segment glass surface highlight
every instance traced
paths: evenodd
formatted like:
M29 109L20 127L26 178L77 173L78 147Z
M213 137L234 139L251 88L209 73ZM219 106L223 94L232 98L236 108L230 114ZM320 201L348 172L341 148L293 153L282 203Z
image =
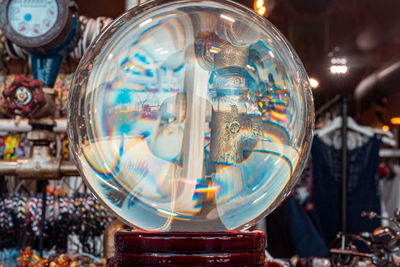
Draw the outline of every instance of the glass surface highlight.
M218 231L247 229L273 210L289 193L302 170L304 161L309 152L313 123L313 103L307 75L298 57L282 35L267 21L249 9L230 1L154 1L127 12L112 23L90 47L78 67L70 95L68 120L71 146L80 172L93 192L122 220L136 227L151 231Z

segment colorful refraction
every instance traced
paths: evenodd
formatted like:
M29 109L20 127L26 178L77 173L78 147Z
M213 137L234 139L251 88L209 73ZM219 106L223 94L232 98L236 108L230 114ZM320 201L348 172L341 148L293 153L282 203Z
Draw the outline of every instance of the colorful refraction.
M295 53L271 24L248 9L229 1L187 1L176 2L162 1L150 2L139 14L129 11L112 24L88 50L76 73L69 101L70 145L81 173L91 190L122 220L144 230L157 231L221 231L248 228L273 210L288 194L294 185L309 151L313 120L313 105L306 73Z

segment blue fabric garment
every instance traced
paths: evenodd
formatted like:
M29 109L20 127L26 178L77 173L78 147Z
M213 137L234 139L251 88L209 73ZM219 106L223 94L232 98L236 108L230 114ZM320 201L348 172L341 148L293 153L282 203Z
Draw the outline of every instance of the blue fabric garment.
M289 227L291 242L293 244L293 248L294 252L302 258L306 258L314 256L317 257L325 257L329 256L329 250L319 232L318 232L307 214L295 198L291 196L285 204L284 209L284 216L289 223Z
M298 255L302 258L306 258L314 256L319 257L325 257L329 256L329 250L323 239L314 226L307 214L302 207L294 197L290 196L282 205L269 216L267 218L267 237L268 245L267 249L272 256L280 258L288 258L294 255Z
M373 211L380 214L380 199L378 183L379 153L381 142L380 137L374 136L363 145L348 152L348 180L347 225L348 233L353 233L357 234L364 231L371 231L380 225L380 221L365 219L360 216L362 211ZM340 231L341 205L341 151L325 144L321 139L316 136L313 141L312 150L312 154L314 173L312 198L321 228L322 236L328 244L334 240L338 231Z

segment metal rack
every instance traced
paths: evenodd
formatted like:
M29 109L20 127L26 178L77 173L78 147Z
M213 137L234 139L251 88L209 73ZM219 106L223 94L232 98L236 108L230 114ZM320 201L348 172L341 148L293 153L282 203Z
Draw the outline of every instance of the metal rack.
M347 126L348 110L348 97L345 95L337 95L329 101L319 109L316 113L316 117L317 119L327 112L340 105L342 122L341 129L341 158L342 156L341 165L341 201L340 205L341 221L341 232L345 234L347 231L347 196L348 192L347 188L348 180L348 153L347 142L348 130Z

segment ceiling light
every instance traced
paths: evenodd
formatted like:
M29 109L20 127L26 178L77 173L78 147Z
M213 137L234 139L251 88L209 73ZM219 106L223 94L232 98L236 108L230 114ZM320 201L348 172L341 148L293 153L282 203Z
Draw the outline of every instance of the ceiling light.
M255 0L254 3L254 9L258 14L262 16L266 13L266 9L265 2L264 0Z
M331 65L330 68L330 72L333 74L344 74L348 72L348 65L347 67L348 60L344 57L332 57L330 60Z
M395 125L400 125L400 117L395 117L391 119L391 123Z
M330 68L330 72L333 74L343 74L347 73L348 69L349 68L345 65L332 65Z
M262 0L256 0L255 3L256 8L260 9L264 4L264 1Z
M315 88L314 89L318 87L319 85L319 81L314 78L310 78L309 81L311 88Z
M262 16L266 13L266 9L265 6L263 6L258 10L258 14Z
M345 58L332 58L331 61L332 64L343 64L343 65L347 64L347 59Z
M389 131L390 129L391 128L387 125L383 125L382 128L383 131Z

